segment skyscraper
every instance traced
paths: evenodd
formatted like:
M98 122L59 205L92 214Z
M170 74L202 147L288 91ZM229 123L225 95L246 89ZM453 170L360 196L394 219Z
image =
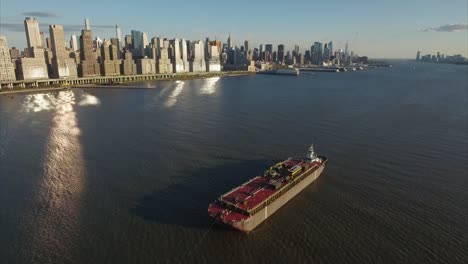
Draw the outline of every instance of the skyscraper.
M192 45L193 57L192 61L190 63L190 71L193 72L202 72L206 71L206 67L204 49L204 43L201 41L194 41Z
M52 78L77 77L77 67L73 59L69 58L68 53L65 49L65 40L63 27L60 25L49 25L49 33L51 40L53 58L52 59Z
M13 63L11 61L10 52L8 47L7 38L4 36L0 36L0 81L12 81L16 80Z
M21 58L17 63L16 67L18 75L18 79L23 80L45 79L49 77L49 75L45 58L44 50L39 29L38 21L34 18L27 17L24 22L28 48L25 50L27 58Z
M145 56L144 49L145 51L145 48L149 45L149 41L148 36L146 32L142 32L142 42L141 49L143 52L142 51L142 56Z
M158 59L156 64L158 73L172 73L173 71L173 67L171 63L171 61L169 57L167 48L163 47L159 49L160 57L159 59Z
M232 40L230 35L230 33L227 41L228 49L232 48L233 47L232 42Z
M419 62L420 58L420 51L417 51L416 60L418 60Z
M45 49L46 47L45 36L44 32L40 32L41 45L42 46L40 47Z
M86 30L82 30L80 41L80 51L81 63L78 68L78 72L80 77L96 76L100 75L100 68L98 63L94 54L93 39L91 30ZM87 24L88 29L90 24Z
M173 71L174 73L181 72L185 72L189 69L188 68L186 64L186 61L183 60L183 49L187 50L186 49L186 41L184 40L180 41L178 40L180 39L176 38L172 40L171 39L170 44L172 48L172 52L170 55L173 67ZM186 50L185 53L186 55Z
M124 75L133 75L137 73L137 68L134 60L133 59L132 54L130 50L126 50L124 54L124 58L121 65L121 74Z
M263 44L260 44L259 49L259 54L258 55L261 61L263 60L263 51L264 53L263 48Z
M118 39L119 43L119 48L121 45L122 37L121 33L121 29L118 25L114 26L116 27L116 38Z
M41 40L41 36L40 34L38 21L34 18L28 17L24 20L24 23L26 34L28 48L42 48L44 47Z
M322 61L323 50L322 47L323 47L321 42L314 42L312 53L312 62L317 65L320 65Z
M89 19L86 18L85 21L85 30L91 30L90 26L90 22Z
M250 47L249 42L249 40L245 40L244 43L244 48L246 52L247 55L247 51L248 52Z
M278 45L277 58L277 62L281 64L285 63L284 62L285 50L285 46L283 44L279 44L281 45Z
M135 59L139 58L144 57L144 52L145 48L148 44L148 37L146 33L144 32L139 31L135 30L131 30L132 44L133 49L132 50L133 56Z
M78 44L78 40L76 35L71 35L70 42L70 47L72 51L76 51L79 50Z
M187 41L184 39L182 39L180 43L180 48L183 62L184 62L186 72L188 69L187 70L188 63L188 56Z
M334 51L333 50L333 43L331 40L328 44L329 55L330 57L333 56L334 52L333 54Z
M133 45L132 36L130 35L126 35L125 38L125 43L124 48L128 50L132 50L133 49ZM128 57L127 55L126 57Z
M109 76L120 75L120 61L117 57L117 47L113 45L107 40L105 40L102 45L101 48L101 61L100 65L101 75L104 76Z

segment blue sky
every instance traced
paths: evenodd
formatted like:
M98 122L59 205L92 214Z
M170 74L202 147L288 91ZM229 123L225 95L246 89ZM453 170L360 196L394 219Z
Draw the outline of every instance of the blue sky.
M252 47L267 43L275 44L285 44L287 49L291 49L297 43L303 51L315 41L327 42L333 40L335 48L344 48L344 43L348 41L351 49L362 55L378 58L413 58L418 49L424 54L439 51L446 54L461 54L468 58L468 0L443 0L339 1L328 0L320 1L301 0L291 1L218 1L207 0L199 1L158 1L142 0L132 1L100 0L96 1L84 0L75 1L51 0L32 1L0 0L0 34L8 37L10 46L24 48L26 44L23 21L27 13L37 17L44 32L48 35L47 25L52 24L61 24L66 28L66 39L72 34L80 35L80 28L84 27L84 18L90 19L94 35L103 38L113 37L115 30L111 27L117 23L122 27L123 35L128 34L132 28L147 32L149 37L160 36L171 38L203 39L208 35L212 40L216 37L225 42L230 32L236 45L243 45L244 39L250 39Z

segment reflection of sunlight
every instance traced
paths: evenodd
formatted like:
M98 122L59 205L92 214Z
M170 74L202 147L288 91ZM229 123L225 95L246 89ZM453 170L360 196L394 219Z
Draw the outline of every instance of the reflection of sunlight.
M180 81L176 81L177 85L174 89L171 94L168 98L166 102L163 104L167 107L171 107L175 105L177 101L177 97L179 96L182 91L184 86L184 82Z
M202 94L212 94L216 92L216 88L215 86L217 82L220 78L221 77L211 77L213 78L209 78L205 79L205 82L200 91L201 91Z
M157 86L151 83L143 83L143 87L146 88L157 88Z
M38 112L45 111L56 110L63 106L63 100L67 100L65 97L64 92L60 92L59 96L57 98L54 93L36 94L26 95L23 103L23 107L24 111L29 112ZM79 106L100 105L100 100L96 96L89 94L85 93L81 95L80 101L78 104ZM73 100L72 104L74 105L76 100L75 101L74 93L70 91L66 91L66 94L73 96Z
M35 99L28 99L26 107L32 104L32 108L25 108L37 112L43 110L49 110L54 111L46 151L43 160L43 169L38 187L35 203L31 205L35 210L30 210L31 216L34 220L31 226L26 230L29 237L28 250L36 250L41 251L43 246L52 247L59 247L66 250L73 250L75 242L72 237L81 229L78 225L80 221L81 199L85 185L86 169L80 139L81 132L79 127L76 113L74 108L76 104L75 94L71 91L63 91L56 94L31 96ZM96 104L100 101L96 97L89 95L84 95L80 105Z
M55 108L55 99L52 94L32 94L30 95L26 95L23 103L24 109L27 112L35 112L46 111L51 110Z
M100 100L95 96L88 94L83 94L81 101L77 104L81 106L94 105L98 105L100 104Z

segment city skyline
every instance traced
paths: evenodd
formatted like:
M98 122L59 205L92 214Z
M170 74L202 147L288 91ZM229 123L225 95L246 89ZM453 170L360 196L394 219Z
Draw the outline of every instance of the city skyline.
M148 1L142 0L138 6L130 6L114 5L110 2L100 2L82 1L74 7L72 13L66 4L56 1L18 3L8 0L2 1L0 11L0 34L8 37L10 47L14 46L22 50L28 45L24 33L23 19L28 16L38 19L41 31L48 35L48 26L54 24L63 25L66 40L70 39L71 35L79 35L84 26L83 19L89 18L95 36L109 39L115 36L115 25L120 25L123 36L130 34L131 30L146 32L149 38L156 36L202 40L208 37L226 42L230 34L233 40L233 45L242 46L247 39L251 47L257 47L261 44L285 45L285 50L291 50L298 44L302 52L317 41L325 43L333 40L336 49L345 49L345 42L349 43L349 48L359 54L364 54L374 58L414 58L414 50L421 50L424 54L439 51L446 54L460 54L467 57L466 12L467 5L466 1L453 1L450 5L434 1L416 1L408 3L402 1L378 4L368 1L350 4L331 1L312 4L300 1L290 7L274 4L266 5L240 1L224 6L208 0L196 8L192 2L183 7L167 3L155 5ZM281 14L280 18L268 14ZM203 16L197 15L196 12L202 12ZM93 8L87 8L92 2Z

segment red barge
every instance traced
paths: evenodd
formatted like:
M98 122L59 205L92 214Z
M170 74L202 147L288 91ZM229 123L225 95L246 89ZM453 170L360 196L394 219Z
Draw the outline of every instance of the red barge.
M306 158L290 158L278 163L266 170L263 176L258 176L222 195L215 201L209 205L208 210L209 215L217 221L230 226L241 231L247 232L251 231L265 220L311 183L319 177L323 170L327 161L326 157L316 155L312 144Z

